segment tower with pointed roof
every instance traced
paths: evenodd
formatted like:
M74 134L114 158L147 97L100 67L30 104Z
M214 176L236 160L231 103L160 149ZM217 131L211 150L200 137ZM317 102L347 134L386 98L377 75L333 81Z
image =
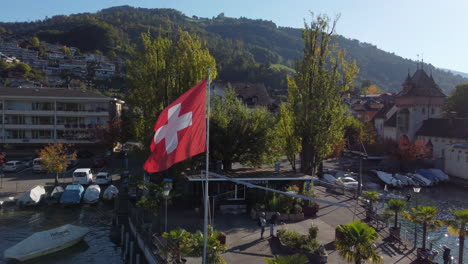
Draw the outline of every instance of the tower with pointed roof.
M431 118L440 118L442 115L446 100L446 96L435 82L432 76L428 76L424 69L418 67L418 68L411 78L409 72L402 86L401 92L397 94L395 101L395 106L397 107L396 116L396 140L402 136L407 136L409 140L414 141L416 133L422 125L424 120Z

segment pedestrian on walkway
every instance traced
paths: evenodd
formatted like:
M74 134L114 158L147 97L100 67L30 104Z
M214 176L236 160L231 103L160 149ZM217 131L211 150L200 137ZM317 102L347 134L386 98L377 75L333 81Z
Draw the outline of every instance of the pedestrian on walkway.
M277 220L279 216L279 214L277 211L276 213L272 215L269 221L270 227L270 235L271 237L275 237L274 234L274 228L276 224Z
M261 230L261 239L263 239L264 231L265 233L265 228L267 223L266 222L266 217L264 212L261 212L258 220L258 225L260 226Z
M446 246L448 245L444 245L443 247L444 251L443 254L443 258L444 264L450 264L451 262L451 249Z

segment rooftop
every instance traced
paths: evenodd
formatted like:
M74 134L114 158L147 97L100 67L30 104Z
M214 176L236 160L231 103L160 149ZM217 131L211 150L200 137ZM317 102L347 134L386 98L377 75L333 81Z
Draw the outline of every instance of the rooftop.
M277 173L271 168L259 168L255 169L249 168L244 168L240 169L235 169L229 172L225 172L219 173L225 176L237 179L253 180L257 181L266 180L312 180L312 176L301 173L295 173L290 170L281 170ZM186 176L189 181L201 181L205 179L205 174L200 171L191 173ZM215 176L208 175L208 178L217 181L225 181L225 179L215 177Z
M468 119L452 118L432 118L423 121L423 125L421 127L417 132L416 135L423 136L435 137L464 139L468 138Z
M437 97L446 97L446 96L435 82L432 76L428 76L426 72L422 69L418 69L410 79L409 75L408 76L403 84L404 86L409 85L409 90L404 90L399 93L399 96L414 96Z

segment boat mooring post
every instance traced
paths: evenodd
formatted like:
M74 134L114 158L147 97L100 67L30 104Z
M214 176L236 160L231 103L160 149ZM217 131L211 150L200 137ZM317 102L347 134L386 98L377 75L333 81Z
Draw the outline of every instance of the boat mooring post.
M136 264L140 264L140 254L137 253L136 256Z
M123 224L121 226L121 236L120 243L122 247L124 244L124 238L125 228Z
M133 260L134 248L134 243L132 240L130 243L130 258L129 256L130 260L129 263L132 264L133 264Z

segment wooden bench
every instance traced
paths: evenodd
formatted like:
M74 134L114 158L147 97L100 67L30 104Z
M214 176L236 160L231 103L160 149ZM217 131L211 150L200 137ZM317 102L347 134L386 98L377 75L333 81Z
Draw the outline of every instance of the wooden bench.
M399 237L392 234L390 234L390 238L392 239L392 242L398 246L398 249L401 249L402 246L404 250L407 250L407 243L404 241Z

